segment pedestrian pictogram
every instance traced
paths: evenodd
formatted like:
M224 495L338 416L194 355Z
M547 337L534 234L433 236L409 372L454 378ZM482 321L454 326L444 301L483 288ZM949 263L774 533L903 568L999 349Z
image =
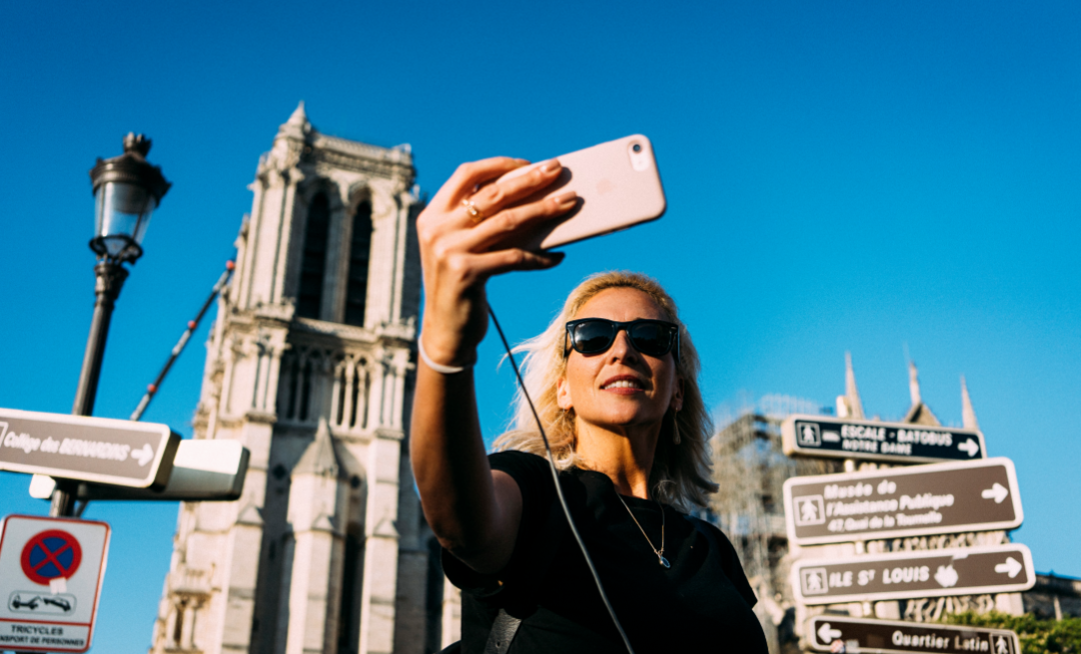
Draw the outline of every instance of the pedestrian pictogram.
M106 523L97 521L27 516L7 516L0 525L0 650L27 652L85 652L91 646L95 616L107 555L110 529Z
M21 567L27 578L36 583L46 585L57 579L68 579L77 571L82 559L82 549L77 539L68 532L61 530L47 530L39 533L32 537L23 548L21 559Z

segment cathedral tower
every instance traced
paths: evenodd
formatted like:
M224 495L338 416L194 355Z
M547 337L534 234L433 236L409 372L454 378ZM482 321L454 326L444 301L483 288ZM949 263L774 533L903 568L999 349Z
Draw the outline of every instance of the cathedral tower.
M210 335L202 393L195 416L195 439L238 439L252 454L241 500L227 503L181 503L172 559L154 631L153 654L420 653L431 647L429 605L437 620L443 580L429 569L429 541L411 476L406 441L413 386L413 355L421 275L414 223L422 204L412 190L415 175L409 146L383 148L320 134L308 121L302 103L275 136L271 151L261 157L253 185L253 209L240 230L236 274L219 300L218 317ZM439 588L428 592L429 578L438 580Z

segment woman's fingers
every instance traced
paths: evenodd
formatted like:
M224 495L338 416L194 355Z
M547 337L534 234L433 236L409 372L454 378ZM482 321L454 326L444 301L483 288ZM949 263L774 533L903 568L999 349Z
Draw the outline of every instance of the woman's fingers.
M507 240L519 239L524 231L566 213L576 206L579 196L573 191L568 191L532 203L503 210L463 233L458 245L474 252L482 252Z
M559 161L554 159L532 167L522 174L517 171L512 172L503 179L490 183L463 201L471 204L485 217L493 216L505 207L509 206L532 195L555 182L563 171Z
M517 248L513 248L473 256L475 269L479 274L485 278L512 271L547 269L559 264L564 259L564 253L547 251L539 252L533 252Z
M497 178L506 173L528 164L526 160L508 157L495 157L461 164L443 185L432 200L432 205L440 205L449 210L460 204L462 200L472 194L478 186Z

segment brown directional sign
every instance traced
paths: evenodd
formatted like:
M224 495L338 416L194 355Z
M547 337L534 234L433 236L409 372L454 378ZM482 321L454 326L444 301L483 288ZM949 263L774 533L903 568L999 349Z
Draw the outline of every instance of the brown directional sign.
M803 604L823 604L1025 591L1035 585L1035 573L1029 549L1020 543L987 547L894 552L889 554L858 556L837 560L802 559L793 566L792 581L795 597Z
M782 440L784 452L790 455L917 463L953 460L966 461L986 457L986 449L982 433L977 430L960 429L913 424L844 419L810 415L791 415L782 424Z
M168 480L180 437L163 424L4 409L0 409L0 470L46 475L54 477L141 488L164 486Z
M806 638L812 649L825 652L845 651L878 654L939 653L985 652L989 654L1021 654L1021 648L1017 636L1014 631L963 626L931 624L853 618L841 616L825 615L815 617L807 622ZM845 645L843 651L834 644L839 641Z
M1024 521L1014 466L1009 459L1001 457L973 461L923 465L855 473L788 478L783 487L786 523L789 540L799 545L891 538L922 535L1017 528Z

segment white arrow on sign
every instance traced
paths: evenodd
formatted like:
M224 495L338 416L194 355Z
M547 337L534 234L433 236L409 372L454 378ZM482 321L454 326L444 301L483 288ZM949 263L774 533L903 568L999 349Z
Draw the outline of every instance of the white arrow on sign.
M1011 578L1015 578L1023 568L1023 565L1013 558L1009 556L1004 563L996 565L994 569L995 573L1006 573Z
M842 632L837 629L833 629L829 623L823 623L817 633L823 643L829 643L836 639L838 639L842 636Z
M958 449L964 452L967 452L970 457L975 456L979 451L979 446L973 439L969 438L964 442L959 444Z
M996 504L1001 504L1004 499L1009 495L1009 490L997 482L996 481L990 489L984 489L981 493L981 497L984 499L994 499Z
M154 457L154 449L148 444L144 444L143 449L132 451L130 455L133 459L137 459L140 466L144 466Z

